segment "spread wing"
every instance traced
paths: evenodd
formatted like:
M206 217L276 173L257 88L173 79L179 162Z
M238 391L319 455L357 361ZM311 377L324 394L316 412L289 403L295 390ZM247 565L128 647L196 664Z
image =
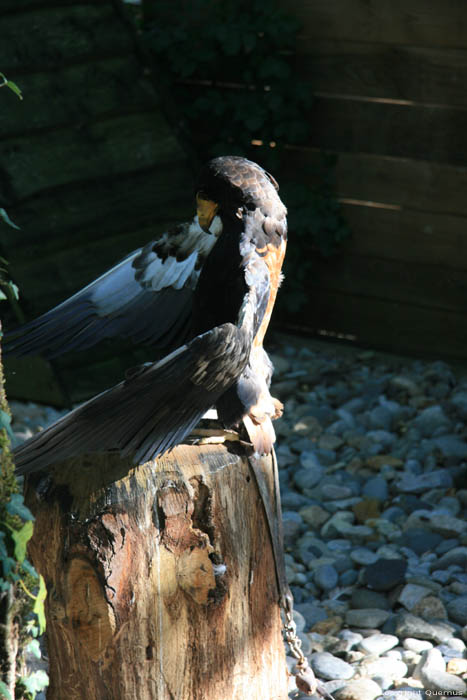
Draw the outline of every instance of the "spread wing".
M69 351L79 351L92 347L102 340L119 336L129 338L138 343L150 343L165 349L175 347L186 339L191 315L192 296L204 261L214 245L222 227L217 216L208 233L200 229L196 216L191 224L184 224L164 234L158 239L135 251L93 282L62 303L36 319L5 335L3 353L19 356L40 354L50 359Z
M124 381L87 402L14 450L18 474L26 474L79 454L118 449L122 455L132 454L135 463L140 464L156 457L182 441L186 437L201 418L236 381L247 364L254 337L260 325L269 295L269 273L263 261L250 259L244 272L250 284L243 300L236 323L224 323L198 336L158 362L143 368Z

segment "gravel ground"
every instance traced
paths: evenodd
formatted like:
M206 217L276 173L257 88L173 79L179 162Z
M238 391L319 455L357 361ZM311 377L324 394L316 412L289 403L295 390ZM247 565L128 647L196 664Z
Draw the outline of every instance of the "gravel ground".
M424 362L329 344L283 337L271 355L276 368L273 393L285 403L284 417L276 423L284 524L287 573L295 600L296 621L303 648L315 673L337 700L408 700L435 696L439 699L467 693L467 374L441 362ZM61 415L55 409L12 401L13 428L21 440ZM290 697L306 698L297 691L291 677ZM291 668L295 659L286 657Z

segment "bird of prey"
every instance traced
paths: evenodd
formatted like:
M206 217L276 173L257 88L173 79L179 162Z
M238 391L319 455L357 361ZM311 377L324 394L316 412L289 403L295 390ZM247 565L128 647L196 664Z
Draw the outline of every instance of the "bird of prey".
M113 323L109 310L113 297L112 288L115 283L115 306L124 311L126 288L129 296L128 309L134 308L136 285L146 279L159 294L165 290L181 292L191 275L190 291L197 279L191 306L191 339L157 362L136 368L121 383L91 399L16 449L17 473L29 473L76 455L116 449L123 455L131 455L135 465L153 459L183 441L208 409L215 406L220 420L227 427L236 427L243 421L256 454L270 453L275 437L271 421L281 415L282 405L269 394L272 365L262 346L281 279L281 268L285 252L287 232L286 209L278 196L278 186L273 177L255 163L240 157L229 156L212 159L202 170L197 185L197 220L189 226L178 229L177 242L172 245L169 236L135 254L67 302L70 318L84 306L95 304L89 316L95 320L99 300L106 300L107 318L100 330ZM155 325L168 314L171 320L162 333L150 325L150 317L138 326L138 333L143 326L145 337L161 338L169 327L177 336L179 320L172 308L155 310ZM151 315L153 301L142 284L140 293ZM206 242L201 248L185 243L184 235ZM133 332L124 320L125 332ZM130 267L138 272L129 275Z

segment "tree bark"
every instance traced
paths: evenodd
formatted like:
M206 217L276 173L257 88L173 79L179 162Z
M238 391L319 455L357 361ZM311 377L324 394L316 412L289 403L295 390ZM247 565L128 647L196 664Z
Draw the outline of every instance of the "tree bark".
M46 605L50 674L48 700L68 699L109 700L286 700L287 679L272 548L262 503L246 457L240 450L223 445L181 445L156 462L135 468L114 454L94 455L68 461L49 473L30 478L25 499L37 518L29 552L34 564L46 580L48 595ZM272 491L272 458L259 460Z

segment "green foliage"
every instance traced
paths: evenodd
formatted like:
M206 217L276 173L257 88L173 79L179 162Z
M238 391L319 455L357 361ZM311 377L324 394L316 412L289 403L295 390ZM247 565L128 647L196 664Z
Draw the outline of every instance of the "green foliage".
M28 543L33 533L33 515L24 503L23 496L14 472L14 464L10 442L13 435L11 428L11 417L4 389L3 369L0 357L0 662L0 698L13 700L11 691L14 686L16 696L31 700L48 684L48 676L42 669L28 674L24 655L26 651L40 659L40 648L36 636L44 632L45 626L44 602L46 595L45 581L26 558ZM6 261L0 257L0 299L9 298L13 303L18 297L17 287L9 280ZM3 82L0 87L7 86L22 98L18 87L0 73ZM0 218L8 225L18 228L9 218L5 210L0 208ZM16 667L17 677L13 677L13 671ZM10 658L16 654L15 662Z
M33 525L34 517L25 504L14 471L14 464L10 448L10 438L12 434L10 424L11 419L3 388L3 383L0 363L0 612L1 618L0 655L7 657L13 625L19 625L19 635L20 653L16 661L20 674L15 681L16 687L23 697L33 700L37 692L45 687L48 679L44 671L26 672L23 651L26 649L37 657L41 650L35 637L44 632L45 626L44 602L46 595L45 582L26 558L27 545L33 533ZM8 686L0 679L0 698L11 697ZM37 589L37 593L32 593L31 590Z
M16 83L7 79L7 78L4 74L0 72L0 88L5 87L7 87L17 95L20 100L24 99L23 98L21 90Z
M146 0L144 34L146 44L156 57L159 67L158 82L165 81L166 89L175 101L182 131L202 162L208 157L229 153L246 156L261 163L266 168L279 174L283 198L289 209L289 229L294 243L286 259L286 287L281 299L290 310L300 307L305 300L302 283L312 272L312 254L330 255L349 232L334 194L332 182L333 163L327 158L316 168L298 168L296 162L291 166L291 146L306 144L309 138L309 114L313 108L312 87L299 76L297 48L298 20L272 1L256 0L172 0L168 2Z

